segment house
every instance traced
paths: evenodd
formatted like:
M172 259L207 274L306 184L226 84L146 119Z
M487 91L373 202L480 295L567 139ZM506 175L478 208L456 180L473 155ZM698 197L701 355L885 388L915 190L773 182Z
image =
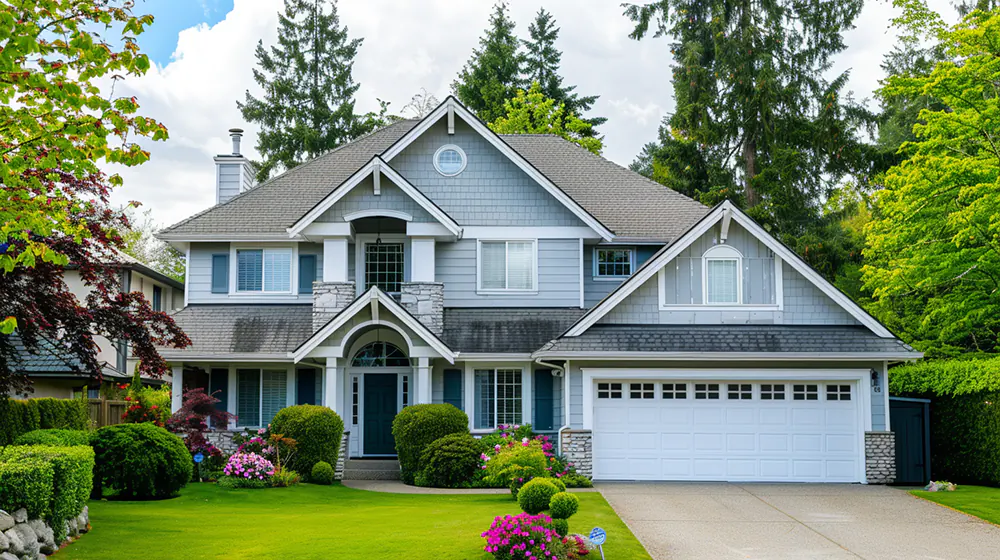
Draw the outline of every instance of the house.
M42 341L43 350L32 354L22 348L16 371L27 374L33 385L33 392L13 395L22 398L40 397L71 398L86 389L90 398L97 398L101 395L100 389L90 377L88 373L82 372L83 366L73 354L59 348L54 342ZM122 290L127 292L140 291L151 304L154 310L168 312L179 310L183 305L184 284L153 269L125 253L118 252L115 264L118 271ZM127 383L131 380L138 360L130 353L127 341L112 341L102 337L94 337L98 348L97 360L102 366L103 384ZM71 266L64 271L63 276L68 288L80 301L84 301L91 289L83 282L78 271ZM163 383L158 379L148 379L151 384ZM16 334L12 339L15 344L20 344Z
M160 232L159 237L187 254L185 308L174 317L194 342L184 350L164 349L175 380L214 391L237 419L229 428L264 426L282 406L315 402L335 409L346 422L345 446L350 457L392 457L391 420L405 405L448 402L467 412L473 433L485 433L502 424L532 423L536 431L558 433L561 451L595 479L883 482L892 478L893 445L887 412L887 366L920 356L729 202L711 209L553 135L496 135L452 97L423 119L399 121L255 186L235 130L233 154L217 157L217 205Z

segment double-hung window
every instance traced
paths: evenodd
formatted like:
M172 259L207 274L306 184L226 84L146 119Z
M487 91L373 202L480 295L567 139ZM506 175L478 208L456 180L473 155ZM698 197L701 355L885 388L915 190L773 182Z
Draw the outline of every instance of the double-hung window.
M475 369L474 374L474 390L475 396L474 429L494 429L499 425L522 424L522 381L523 377L521 369L505 368L507 369Z
M237 427L260 427L267 426L278 411L287 405L287 374L286 370L256 369L237 369Z
M525 241L481 241L479 245L479 291L504 291L523 292L536 290L536 242L532 240Z
M741 303L741 265L742 255L734 248L724 245L719 245L710 249L703 255L704 265L705 302L710 305L736 305Z
M615 279L620 278L627 278L632 274L634 262L634 250L631 248L608 248L596 247L594 250L594 277Z
M286 248L278 249L241 249L236 251L237 261L237 272L236 283L238 292L266 292L291 293L291 277L292 249Z

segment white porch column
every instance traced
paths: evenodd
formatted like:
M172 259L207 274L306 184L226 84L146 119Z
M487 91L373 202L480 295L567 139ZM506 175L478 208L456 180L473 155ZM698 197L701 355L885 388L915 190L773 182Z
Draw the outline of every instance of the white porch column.
M171 395L171 412L173 413L178 411L182 407L183 387L183 364L179 365L174 365L172 368Z
M235 415L237 412L238 397L237 393L238 389L237 370L235 365L229 366L228 386L227 411ZM236 429L237 420L231 420L229 423L229 429Z
M325 392L324 399L324 405L333 410L343 418L342 403L340 397L340 389L342 385L342 371L339 358L327 358L325 370L325 379L324 388Z
M435 282L435 239L426 237L415 237L411 239L411 282Z
M431 370L429 358L423 357L418 358L417 375L417 386L416 404L430 404L432 400Z
M324 282L347 282L348 264L348 241L347 237L324 238L323 273L322 277Z

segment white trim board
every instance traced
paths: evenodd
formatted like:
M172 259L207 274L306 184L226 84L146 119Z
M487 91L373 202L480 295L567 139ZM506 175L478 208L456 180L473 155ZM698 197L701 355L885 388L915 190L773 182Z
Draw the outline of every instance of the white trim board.
M629 279L576 322L564 335L570 337L579 336L660 271L664 266L675 258L685 249L707 232L730 211L733 219L773 251L777 257L782 259L861 323L881 338L896 338L891 332L852 300L818 274L796 254L771 236L728 200L720 204L673 243L654 256Z
M439 106L380 155L385 162L389 162L442 118L455 114L534 180L582 221L595 231L606 241L613 239L614 234L573 199L535 168L522 156L508 145L450 94Z
M757 361L858 361L871 360L908 361L922 357L922 353L910 352L888 353L827 353L793 352L774 353L762 352L626 352L608 351L540 351L532 354L532 358L555 359L567 358L618 361L640 360L711 361L730 361L734 360Z

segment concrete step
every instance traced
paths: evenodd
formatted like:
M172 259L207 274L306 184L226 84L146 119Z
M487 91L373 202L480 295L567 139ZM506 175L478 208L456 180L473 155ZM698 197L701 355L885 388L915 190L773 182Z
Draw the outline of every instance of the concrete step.
M390 459L352 459L345 461L344 467L343 480L400 480L399 464L398 461Z

